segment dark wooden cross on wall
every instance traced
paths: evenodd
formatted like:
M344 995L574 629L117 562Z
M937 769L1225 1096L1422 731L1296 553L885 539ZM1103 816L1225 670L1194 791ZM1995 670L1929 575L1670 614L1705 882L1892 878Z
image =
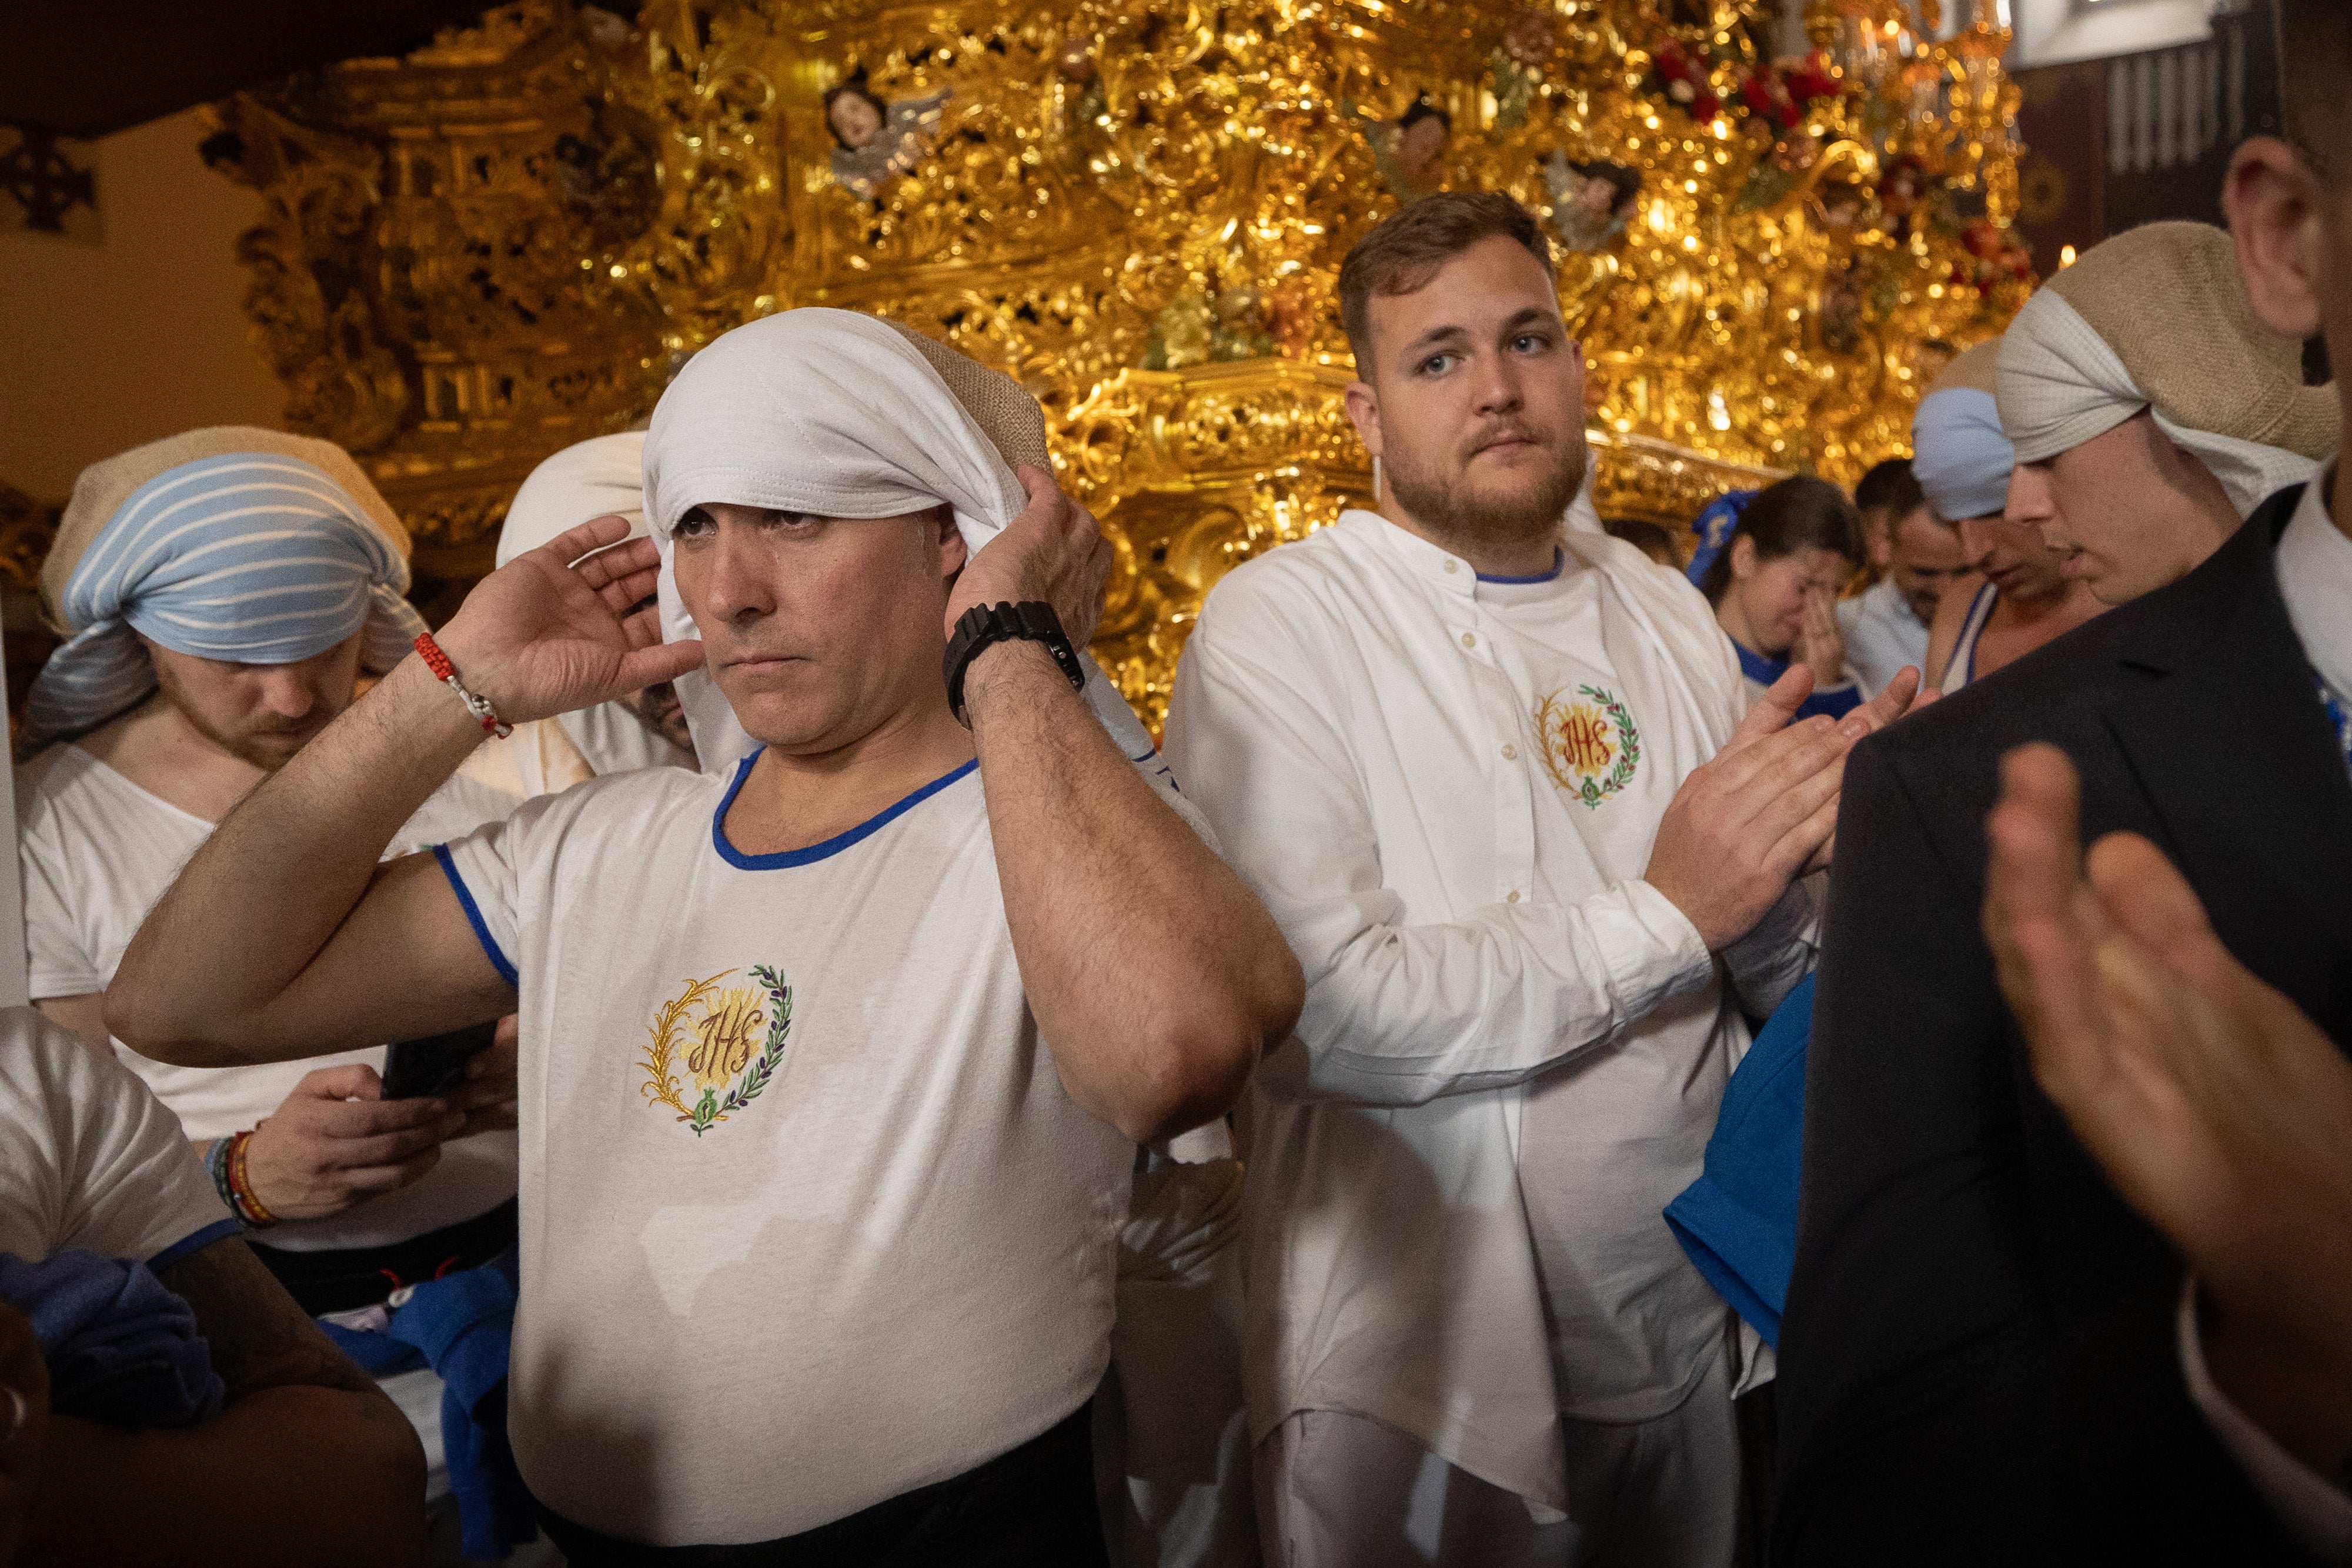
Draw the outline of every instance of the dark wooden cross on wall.
M76 168L59 147L53 132L33 127L13 127L18 136L15 145L0 152L0 189L22 207L26 227L49 232L63 232L65 215L77 204L95 206L92 176L88 170Z

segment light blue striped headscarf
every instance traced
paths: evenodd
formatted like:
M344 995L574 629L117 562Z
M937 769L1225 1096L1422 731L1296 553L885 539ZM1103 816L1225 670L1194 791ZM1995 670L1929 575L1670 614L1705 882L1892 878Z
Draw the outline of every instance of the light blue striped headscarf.
M182 654L235 663L282 665L322 653L365 629L362 663L382 671L398 662L425 624L403 596L410 580L402 538L376 519L389 510L371 492L367 506L320 465L284 452L238 450L177 463L136 486L91 533L61 584L54 584L53 613L73 635L50 657L29 694L27 741L35 745L89 730L142 700L157 684L140 635Z

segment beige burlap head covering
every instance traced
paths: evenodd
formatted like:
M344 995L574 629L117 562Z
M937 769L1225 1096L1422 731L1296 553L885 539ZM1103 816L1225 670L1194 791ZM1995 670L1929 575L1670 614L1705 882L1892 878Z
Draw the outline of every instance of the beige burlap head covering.
M1043 412L1018 382L898 323L838 309L803 307L761 319L725 333L689 361L663 395L646 436L644 469L646 517L662 553L661 595L665 634L673 640L697 635L675 585L673 538L679 518L694 506L720 503L838 518L888 517L948 505L968 547L975 553L1021 513L1028 500L1013 467L1027 464L1051 472ZM755 748L714 683L696 673L677 685L705 768L730 768ZM1087 703L1130 758L1150 758L1153 743L1105 675L1084 655Z
M389 669L424 624L403 597L409 584L407 530L353 461L331 443L252 427L214 427L156 441L89 466L79 478L40 579L44 612L68 639L37 675L28 706L27 742L35 745L89 729L135 704L155 687L153 668L141 639L190 656L242 664L289 664L313 656L363 631L361 657L369 669Z
M2303 385L2300 344L2273 333L2255 319L2237 275L2230 236L2209 225L2171 222L2148 225L2104 241L2050 280L2021 309L2003 338L1996 381L2000 418L2021 464L2046 461L2149 409L2167 435L2206 463L2244 516L2276 490L2309 478L2339 444L2340 408L2333 390Z
M1996 389L1996 373L2000 352L2001 338L1996 337L1972 346L1952 360L1930 385L1927 396L1942 391L1966 389L1992 393Z

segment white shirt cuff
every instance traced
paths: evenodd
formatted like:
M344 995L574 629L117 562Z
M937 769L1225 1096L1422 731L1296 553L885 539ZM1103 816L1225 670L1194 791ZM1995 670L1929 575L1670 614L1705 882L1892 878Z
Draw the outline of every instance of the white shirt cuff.
M1643 880L1622 882L1580 904L1612 982L1622 1022L1637 1021L1670 998L1701 989L1714 975L1714 956L1694 925L1668 897Z
M2283 1526L2308 1551L2326 1564L2352 1565L2352 1499L2288 1452L2237 1406L2213 1382L2202 1352L2196 1311L2196 1281L2193 1275L2186 1281L2177 1316L2179 1353L2189 1397Z

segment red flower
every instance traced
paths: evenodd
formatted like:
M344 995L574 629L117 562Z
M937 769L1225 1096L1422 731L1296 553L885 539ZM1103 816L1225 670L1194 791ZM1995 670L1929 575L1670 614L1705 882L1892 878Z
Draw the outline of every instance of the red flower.
M1818 49L1807 56L1802 62L1782 73L1790 95L1798 102L1808 104L1817 99L1839 96L1843 86L1832 72L1825 56Z

